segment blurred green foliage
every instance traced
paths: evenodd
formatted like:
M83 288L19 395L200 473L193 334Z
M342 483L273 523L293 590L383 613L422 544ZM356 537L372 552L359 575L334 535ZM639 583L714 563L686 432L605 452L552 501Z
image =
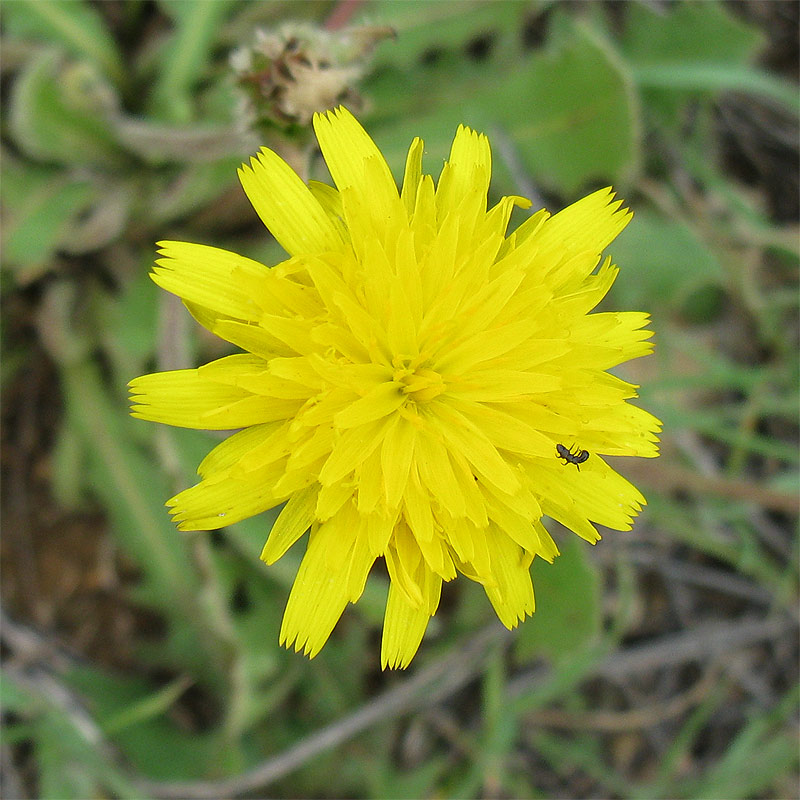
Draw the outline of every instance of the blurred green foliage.
M162 780L212 779L239 773L362 704L385 679L375 673L376 643L388 584L378 573L313 663L277 647L279 620L300 556L294 551L268 570L257 559L275 513L238 524L218 537L178 535L162 507L167 496L192 481L194 467L215 441L208 433L156 430L126 417L125 383L178 352L183 366L219 353L146 278L157 239L205 240L272 263L281 257L238 191L234 168L250 154L242 141L228 52L252 39L253 29L297 18L321 24L339 7L330 2L70 2L19 0L2 5L3 77L9 81L2 133L2 287L6 297L34 288L40 298L33 323L56 368L63 403L52 458L52 487L61 504L102 508L116 544L138 571L128 597L166 620L162 639L135 642L140 675L76 665L64 678L86 701L95 724L139 775ZM696 470L686 440L707 442L719 459L719 477L791 494L799 474L794 432L799 372L785 321L794 311L797 242L757 195L729 176L718 133L719 108L726 91L796 125L797 87L755 65L764 36L721 3L627 3L615 14L602 3L373 1L360 6L349 22L394 26L397 38L380 44L361 90L368 103L361 117L399 176L413 135L426 140L426 168L436 175L459 122L487 132L494 145L496 195L539 191L555 208L600 185L612 184L636 207L636 218L611 249L623 270L610 305L651 311L658 334L658 354L641 370L643 404L664 419L674 462ZM632 776L613 769L596 737L528 729L526 715L546 705L582 706L576 687L630 631L638 596L622 559L602 571L585 544L563 535L556 565L535 564L537 614L518 632L511 662L494 653L481 673L481 727L456 731L450 752L430 739L410 769L393 757L393 728L379 724L355 743L347 765L336 753L320 756L277 790L282 795L398 797L503 795L546 796L513 753L521 740L555 776L579 769L604 794L633 797L746 797L774 795L796 764L796 743L785 731L796 697L755 714L733 737L726 753L702 774L686 777L681 765L727 694L712 692L685 722L656 775ZM647 527L761 586L779 611L796 599L797 577L762 539L753 520L753 499L695 495L691 503L657 487L651 487ZM2 687L8 742L32 741L41 798L141 797L125 769L75 727L74 714L8 678ZM454 651L494 617L479 588L462 581L448 591L414 668ZM551 664L551 677L534 693L508 701L508 665ZM5 387L37 354L32 342L3 335ZM189 687L200 688L209 722L188 725L173 710ZM746 340L756 355L736 361L711 332L743 324L748 329L720 337ZM608 608L608 580L616 585L616 607Z

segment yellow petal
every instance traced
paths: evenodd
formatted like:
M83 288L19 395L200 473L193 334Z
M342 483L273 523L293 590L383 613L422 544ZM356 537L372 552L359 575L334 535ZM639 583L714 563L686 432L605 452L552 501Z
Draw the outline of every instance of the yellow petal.
M347 429L340 436L319 474L318 480L324 485L331 484L340 480L358 467L380 444L386 423L383 419L378 421Z
M229 525L272 508L286 498L275 492L274 487L283 470L282 465L276 464L246 480L227 477L203 480L194 486L181 492L166 502L180 530L214 530Z
M429 540L417 540L424 560L428 568L444 580L448 581L454 579L457 574L454 562L450 554L450 550L447 544L437 534Z
M379 504L383 495L383 478L381 464L381 449L377 447L356 469L356 481L358 488L358 498L357 503L359 511L363 514L368 515L379 510Z
M327 522L311 532L307 549L292 587L284 614L280 632L280 642L283 646L300 651L313 658L324 645L348 602L348 582L331 575L328 560L329 548L337 546L335 526Z
M442 217L445 210L458 207L462 214L469 214L470 210L464 209L461 204L466 196L474 195L477 210L485 211L487 195L491 173L491 151L487 137L459 124L451 149L449 158L443 169L438 183L436 196L437 206Z
M409 219L415 211L417 193L422 176L422 158L424 150L424 143L420 138L416 137L409 148L405 169L401 196Z
M381 655L382 668L406 668L418 649L430 619L438 607L441 589L441 578L426 568L423 572L424 601L418 605L409 603L404 593L392 583L390 587L383 628Z
M340 193L333 187L327 184L313 180L308 181L308 187L314 197L319 203L326 213L334 225L339 235L343 242L348 243L350 238L350 233L345 224L344 225L342 203Z
M321 458L330 454L334 441L334 433L331 425L319 425L314 428L302 439L293 443L287 464L287 469L294 471L310 471L312 466Z
M392 584L397 586L403 593L410 604L419 606L423 604L424 600L421 587L418 581L418 568L422 562L421 552L413 536L404 523L400 522L395 528L394 533L385 554L386 562Z
M366 536L369 550L374 557L385 555L396 524L396 515L391 514L373 513L366 516Z
M352 603L356 603L363 593L369 572L375 560L375 555L370 548L363 533L363 523L360 532L355 538L347 560L344 579L347 587L348 600Z
M324 521L329 519L339 512L346 503L353 498L354 494L353 486L349 483L341 482L326 485L321 488L317 499L316 514L316 519L320 521Z
M558 274L559 268L577 254L587 252L598 256L623 229L631 219L632 214L629 210L621 208L622 202L614 199L613 191L609 187L590 194L545 221L535 235L536 257L542 271L549 273L549 279L558 286L565 278ZM586 273L591 272L596 262L596 258L589 260Z
M402 392L400 386L392 381L376 385L369 393L355 401L337 414L334 419L335 425L340 428L350 428L363 425L384 418L405 403L406 397Z
M466 515L466 505L463 493L455 474L451 461L446 448L438 439L424 433L418 436L416 443L416 448L418 455L417 464L421 481L434 500L453 517L462 517Z
M281 421L274 422L251 426L231 435L211 450L201 462L196 472L202 477L209 478L226 473L243 457L285 424Z
M484 433L496 448L528 456L549 456L553 453L556 442L522 419L507 412L484 404L471 401L461 401L454 398L453 405L480 430Z
M277 561L310 527L314 520L318 489L313 485L294 494L284 507L274 523L268 539L264 546L260 558L268 564L272 564Z
M244 190L257 213L274 237L290 255L304 255L342 249L342 241L336 227L313 194L288 164L275 153L263 147L257 157L251 158L250 165L243 165L239 170L240 181Z
M197 370L178 370L142 376L130 382L132 408L131 412L134 417L182 427L201 429L233 429L288 418L300 407L297 401L258 396L237 387L210 380L201 376Z
M243 321L257 321L262 313L252 294L233 278L238 271L267 286L267 267L252 260L220 248L184 242L162 241L158 243L160 256L150 276L158 286L188 301Z
M372 214L389 222L394 216L396 220L402 209L395 181L383 156L369 135L346 108L340 106L338 109L315 115L313 125L325 161L336 185L340 191L347 187L353 187L362 198L369 201Z
M414 448L416 437L416 428L409 422L398 415L387 429L381 451L381 461L387 507L391 509L397 508L405 490L414 453Z
M436 417L431 417L434 424L450 447L459 452L467 459L484 480L496 486L503 491L514 492L519 488L519 480L508 464L485 434L460 413L443 403L438 403Z
M199 319L211 332L223 339L245 350L267 359L276 356L296 356L296 351L278 338L274 336L258 324L218 318L208 319L208 324ZM192 306L193 315L198 319L197 306Z
M404 517L417 542L424 541L430 541L434 536L434 521L431 506L431 497L421 484L416 465L412 465L410 473L410 478L407 482L403 496L404 506Z
M507 628L512 629L527 616L534 612L535 606L533 589L529 569L531 561L529 557L525 557L517 544L499 531L493 538L492 559L492 573L496 581L495 585L486 585L485 590L487 595L501 621Z
M452 380L448 389L460 399L487 402L508 401L519 397L553 392L561 387L563 378L541 372L537 373L529 371L497 368L471 371L463 381Z

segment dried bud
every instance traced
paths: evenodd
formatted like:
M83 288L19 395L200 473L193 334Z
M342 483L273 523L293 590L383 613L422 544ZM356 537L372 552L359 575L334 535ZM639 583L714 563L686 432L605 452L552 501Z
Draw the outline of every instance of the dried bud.
M355 86L364 74L369 56L377 43L393 34L392 28L366 27L329 31L302 24L287 24L276 30L256 30L254 43L240 48L231 55L230 62L244 96L241 118L248 131L265 134L275 130L298 133L297 128L309 129L313 114L343 104L355 111L362 107L362 100Z

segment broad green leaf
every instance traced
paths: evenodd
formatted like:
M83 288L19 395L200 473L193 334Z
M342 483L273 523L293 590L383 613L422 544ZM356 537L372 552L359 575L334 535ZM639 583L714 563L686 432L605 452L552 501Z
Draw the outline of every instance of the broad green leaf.
M410 72L387 69L370 83L369 89L392 113L369 127L397 175L401 169L408 146L415 135L424 138L426 149L425 170L437 175L458 124L464 123L491 136L496 128L506 135L517 149L523 165L541 185L573 196L581 187L599 182L625 183L637 171L639 159L639 108L630 80L613 52L586 27L562 18L561 35L544 51L503 58L478 66L460 63L442 71L448 78L442 81L434 76L424 84L425 92L409 92L408 87L426 79L421 70ZM503 173L503 160L496 155L494 161L498 172Z
M380 0L369 4L359 16L361 22L368 24L383 24L391 26L397 33L396 39L387 41L380 46L376 58L378 68L391 64L402 69L411 69L432 54L441 54L447 51L465 58L468 45L479 37L487 37L494 48L515 36L519 38L525 16L530 10L530 4L524 0L510 0L500 3L489 0L455 0L445 3L422 0L407 0L399 3L394 0Z
M82 255L99 250L121 238L128 223L131 214L132 196L131 188L113 178L109 180L107 176L97 176L94 181L95 197L90 208L69 226L63 240L63 248L69 255Z
M609 247L609 251L621 271L613 290L615 307L634 308L650 311L677 310L697 290L707 285L720 286L724 280L723 270L717 257L688 225L678 220L668 219L645 209L636 210L632 221Z
M83 0L73 0L69 2L54 0L17 0L3 4L3 19L8 33L19 38L32 38L45 42L59 44L72 54L85 59L97 66L118 86L122 87L126 82L126 74L119 51L101 16L95 8Z
M578 24L567 26L559 48L534 57L486 97L487 109L508 130L529 170L544 185L558 188L569 196L586 185L598 182L626 183L639 165L639 108L629 77L606 44L587 27Z
M705 2L680 2L670 7L656 9L644 3L633 3L627 7L625 29L620 41L624 54L636 68L647 66L673 64L686 66L697 63L736 65L746 63L754 54L763 37L758 31L732 15L723 4L709 0Z
M64 63L58 51L50 48L41 52L20 71L12 87L9 103L9 128L14 141L21 151L38 160L74 165L91 165L109 168L119 167L124 161L101 111L97 107L93 98L85 95L85 91L92 91L82 67Z
M540 559L535 559L531 569L536 601L535 614L520 626L515 642L515 655L520 660L527 660L537 655L544 655L558 663L585 649L599 634L601 617L599 580L596 568L588 557L586 543L567 533L568 538L558 544L561 552L552 565Z
M728 90L751 92L781 104L797 113L798 101L796 88L778 78L763 72L750 64L763 38L759 31L731 14L722 3L712 2L682 2L660 12L642 3L632 3L628 8L626 27L619 45L630 64L634 80L646 93L649 108L670 128L678 124L680 104L691 94L712 94Z

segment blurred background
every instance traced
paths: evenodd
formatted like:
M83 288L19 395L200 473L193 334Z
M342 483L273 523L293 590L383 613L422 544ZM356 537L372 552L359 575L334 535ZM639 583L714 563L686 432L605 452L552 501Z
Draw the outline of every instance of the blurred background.
M533 797L738 798L798 797L798 4L794 2L334 2L15 0L2 6L2 656L2 797L180 797L524 798ZM622 272L604 307L652 312L656 355L624 366L623 376L642 385L640 402L665 422L663 457L653 461L622 459L617 466L642 489L650 502L630 533L609 532L595 548L551 524L562 554L553 566L533 564L538 612L511 635L503 630L479 587L464 579L449 584L419 654L406 673L379 671L380 627L388 584L378 568L314 662L278 647L278 626L303 546L269 569L258 560L273 512L214 533L178 534L162 504L193 481L197 462L218 441L207 433L167 429L128 418L125 384L143 372L196 365L228 352L146 277L160 238L220 245L272 265L283 258L237 185L236 166L267 143L309 175L327 180L307 125L312 111L342 102L357 113L399 176L413 135L426 140L425 169L437 176L458 122L488 133L494 154L493 198L523 193L554 212L597 187L612 184L635 210L635 220L609 249Z

